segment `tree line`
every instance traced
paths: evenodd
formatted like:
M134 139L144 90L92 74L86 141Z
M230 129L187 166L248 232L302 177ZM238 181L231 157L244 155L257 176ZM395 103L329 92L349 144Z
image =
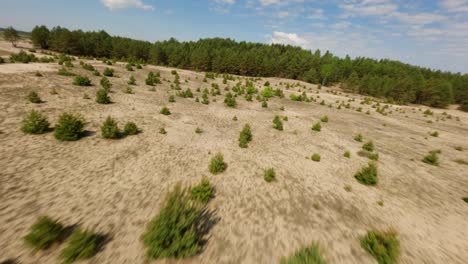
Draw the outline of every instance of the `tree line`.
M455 102L462 105L462 110L468 111L468 74L446 72L411 65L397 61L385 59L378 60L362 57L352 59L348 56L340 58L327 51L323 53L319 50L311 51L289 45L242 42L220 38L202 39L195 41L181 42L173 38L165 41L150 42L121 37L110 36L106 31L86 32L79 30L71 31L62 27L55 27L50 30L44 26L36 26L33 30L31 36L34 45L42 48L74 55L132 61L194 70L254 76L290 78L323 85L340 84L344 89L366 95L385 98L398 103L415 103L438 107L444 107Z

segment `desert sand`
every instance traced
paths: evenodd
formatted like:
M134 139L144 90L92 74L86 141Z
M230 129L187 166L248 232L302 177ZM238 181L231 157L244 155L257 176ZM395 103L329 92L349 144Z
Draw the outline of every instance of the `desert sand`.
M425 117L422 112L429 107L415 105L405 106L389 105L388 116L380 115L369 105L360 105L363 96L343 93L338 87L324 87L320 90L314 85L296 81L276 78L262 78L254 84L260 89L267 80L275 88L283 88L286 98L270 98L268 108L262 108L260 101L249 102L238 96L236 109L223 105L224 95L211 97L209 106L198 103L192 98L176 97L176 103L168 103L168 96L176 93L166 81L156 86L156 91L149 91L144 81L149 71L161 72L161 79L173 81L172 68L148 66L134 72L126 72L123 62L109 67L98 61L86 61L101 71L106 67L114 68L118 77L109 78L113 85L110 105L98 105L94 99L100 78L81 68L77 61L71 71L87 76L94 82L92 87L72 86L73 77L57 76L58 64L0 64L0 262L10 258L20 263L59 263L60 245L43 252L34 252L25 246L22 238L39 215L49 215L69 225L78 224L108 234L111 238L102 251L86 263L146 263L141 236L148 222L158 213L166 193L178 182L187 185L196 184L205 174L216 187L216 197L207 205L215 214L217 222L212 227L207 245L198 256L183 260L159 260L150 263L278 263L279 259L318 240L329 263L377 263L359 244L359 238L372 228L397 230L401 244L401 263L465 263L468 258L468 205L460 198L468 196L468 165L456 163L456 159L468 160L468 114L454 109L431 109L435 115ZM63 111L80 113L86 120L87 136L76 142L58 142L50 132L42 135L25 135L20 130L22 119L32 108L46 113L52 126ZM378 163L380 181L376 187L362 186L352 175L370 160L357 154L363 144L352 139L356 133L363 133L364 142L372 139L380 156ZM107 116L115 118L121 126L127 121L134 121L143 131L138 135L116 140L105 140L100 135L100 126ZM201 100L201 93L194 90L208 88L214 82L219 84L223 94L225 86L234 87L236 81L230 81L225 85L220 78L203 83L204 73L178 69L182 89L190 88ZM217 152L223 152L228 169L220 175L211 175L208 171L209 159ZM246 123L252 126L253 140L246 150L238 146L239 132ZM420 161L428 152L440 148L440 166L431 166ZM296 102L289 99L289 95L305 89L317 102ZM288 116L283 132L272 129L272 121L275 115ZM263 168L276 168L277 180L271 183L263 181ZM32 90L37 91L45 103L31 104L24 97ZM138 85L133 88L134 94L123 93L130 75L135 75ZM326 114L330 121L322 125L322 132L313 132L310 127ZM347 102L351 97L356 99L350 103L354 109L337 109L337 100ZM169 107L173 115L165 116L158 113L162 106ZM307 158L314 153L321 154L321 161L316 163ZM286 90L286 83L302 85ZM351 152L351 159L343 157L345 149ZM428 136L431 131L439 131L439 137ZM194 133L197 126L205 131L201 134ZM166 136L159 133L160 127L166 128ZM35 77L35 71L41 72L44 77ZM319 105L321 100L334 106ZM351 192L344 190L347 185L353 187ZM463 151L454 150L456 146L463 147ZM92 99L83 99L84 92Z

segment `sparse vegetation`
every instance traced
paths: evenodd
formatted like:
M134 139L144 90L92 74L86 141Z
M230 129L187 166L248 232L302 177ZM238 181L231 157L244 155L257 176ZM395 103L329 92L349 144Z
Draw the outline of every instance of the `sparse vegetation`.
M54 132L54 136L57 140L64 141L75 141L79 139L83 136L84 132L83 127L84 129L84 119L79 115L66 112L60 115L59 119Z
M242 148L246 148L248 147L248 143L252 140L252 135L251 128L249 124L246 124L240 133L239 140L239 146Z
M283 257L280 262L280 264L326 264L327 262L322 256L322 254L319 246L318 243L313 243L309 246L303 248L297 251L292 255L288 257Z
M366 143L362 146L362 149L367 151L372 152L374 151L374 143L371 141L370 141Z
M269 168L264 170L264 180L267 182L271 182L275 180L276 178L276 173L274 169L275 168Z
M323 116L320 120L322 121L320 122L327 123L329 121L328 116Z
M321 131L321 126L320 122L318 122L314 124L311 129L314 131L319 132Z
M207 177L203 177L201 181L198 185L196 185L191 188L191 197L192 199L200 202L205 204L209 202L213 197L214 199L214 188Z
M235 97L231 94L233 93L228 92L225 97L224 102L228 107L235 107L237 104Z
M94 256L99 250L104 239L102 235L97 234L89 230L83 230L77 227L73 232L68 240L67 246L62 250L61 255L64 263L68 264L80 260L88 259Z
M363 141L363 137L362 134L358 133L360 134L358 134L354 136L354 140L358 142L362 142Z
M378 175L377 166L373 163L369 163L367 167L364 167L359 170L354 176L359 182L365 185L376 185L378 182Z
M171 115L171 114L170 110L166 107L164 107L160 110L160 114L167 115Z
M350 151L345 151L343 155L344 157L349 158L351 157L351 155Z
M31 110L25 118L23 119L21 129L24 133L31 134L41 134L47 132L49 129L49 123L46 116L35 110Z
M213 174L217 174L221 173L225 171L227 167L227 165L224 161L224 157L221 153L217 153L211 160L209 166L209 171Z
M33 91L30 91L27 96L28 97L26 97L29 102L37 104L42 102L42 101L37 92Z
M127 122L124 127L124 133L127 135L135 135L139 133L140 131L137 125L133 122Z
M316 153L315 153L311 156L311 160L317 162L318 162L322 159L321 158L320 154Z
M113 77L114 75L114 70L110 68L105 68L103 72L103 75L109 77Z
M92 85L91 80L87 77L81 76L79 75L74 78L73 85L82 86L90 86Z
M283 130L283 124L280 117L279 116L275 116L275 118L273 120L273 128L274 128L281 131Z
M58 220L54 220L47 216L40 216L37 220L31 227L28 234L24 238L25 243L29 246L36 250L44 250L49 248L55 243L60 243L64 238L65 232L65 228Z
M110 97L108 95L108 90L105 89L105 88L101 88L97 90L96 95L96 102L100 104L110 104L111 102Z
M368 232L366 236L362 237L360 240L361 246L375 258L379 264L392 264L397 263L400 253L400 243L397 237L396 232L392 230L388 231L381 231L373 230Z
M422 159L423 162L431 165L438 166L439 164L439 160L438 153L434 151L432 151Z
M101 133L103 138L110 139L115 139L120 137L121 135L121 133L117 123L114 119L109 116L108 116L103 124L102 123L101 129Z

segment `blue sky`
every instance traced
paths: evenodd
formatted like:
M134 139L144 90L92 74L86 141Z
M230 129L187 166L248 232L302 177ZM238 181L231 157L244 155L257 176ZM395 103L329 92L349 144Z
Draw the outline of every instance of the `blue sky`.
M208 37L224 37L255 42L292 44L313 50L317 49L328 50L337 55L364 56L376 58L388 58L437 69L468 73L468 0L409 1L397 0L207 0L84 0L77 1L65 0L2 0L0 4L0 27L11 26L24 30L30 30L34 25L43 24L51 27L59 25L73 29L96 30L104 29L111 34L152 41L174 37L180 40L195 40Z

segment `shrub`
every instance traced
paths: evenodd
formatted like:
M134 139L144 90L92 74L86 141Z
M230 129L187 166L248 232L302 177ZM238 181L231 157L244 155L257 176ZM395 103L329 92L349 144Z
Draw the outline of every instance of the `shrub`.
M201 181L198 185L192 187L191 190L191 198L194 200L201 202L205 204L209 202L213 197L214 199L214 188L211 184L207 177L203 177Z
M273 120L273 128L274 128L281 131L283 130L283 124L279 116L275 116L275 118Z
M321 125L318 121L317 123L313 125L311 129L314 131L320 132L321 130Z
M370 152L374 151L374 145L372 141L370 141L366 143L362 146L362 149Z
M86 70L94 72L95 70L95 69L92 65L84 63L83 65L82 63L82 68Z
M74 78L73 85L82 86L90 86L92 85L91 80L87 77L81 76L79 75Z
M311 160L318 162L321 160L321 156L318 154L316 153L311 156Z
M440 134L436 131L433 132L432 133L431 131L430 136L434 137L438 137L439 135Z
M197 229L197 224L202 213L200 206L192 202L187 190L182 188L178 183L172 192L167 195L163 206L159 213L148 225L145 232L142 237L143 242L147 249L146 255L149 259L166 258L180 258L193 256L200 251L203 240L200 233Z
M23 119L22 124L21 130L25 133L30 134L41 134L47 132L49 129L49 125L50 125L46 117L39 112L35 110L31 110L27 116Z
M65 232L65 228L61 223L46 216L42 216L36 220L36 221L31 227L28 234L23 238L26 244L36 250L43 250L47 249L55 243L59 242L64 239Z
M276 173L274 169L275 168L269 168L264 170L264 180L268 182L270 182L274 181L276 177Z
M271 87L268 86L266 87L261 91L261 95L265 98L270 98L275 96L275 92L274 91Z
M228 92L225 97L224 102L228 107L235 107L237 105L236 100L233 96L232 93Z
M37 57L33 54L29 54L23 51L18 52L20 53L10 55L10 61L12 62L16 62L25 63L34 62L38 61Z
M360 241L361 246L375 258L379 264L388 264L397 263L400 253L400 244L396 232L392 231L378 231L374 230L368 232L367 235L361 238Z
M208 96L205 92L202 96L202 102L200 103L207 105L209 104L209 101Z
M63 259L64 263L72 263L78 260L88 259L95 255L99 250L103 241L103 237L102 236L91 231L87 230L75 229L71 235L68 241L68 245L62 250L61 255Z
M114 70L110 68L105 68L103 72L103 75L109 77L113 77L114 75Z
M133 94L134 93L132 88L129 86L125 86L127 87L123 88L123 92L127 94Z
M373 185L377 184L378 180L378 176L377 167L374 163L369 163L367 167L364 167L359 170L354 176L361 184L368 185Z
M217 153L211 160L209 166L209 171L213 174L217 174L221 173L225 171L227 167L227 165L224 161L224 157L223 157L222 153Z
M368 151L362 150L358 152L358 155L362 157L366 157L370 159L371 160L378 161L379 159L379 154L377 153L370 152Z
M115 139L120 137L120 130L119 130L117 122L112 118L109 115L103 124L102 123L101 129L102 137L108 139Z
M69 71L65 68L64 69L63 67L58 70L58 75L65 76L73 76L77 75Z
M71 113L64 113L60 115L60 116L54 132L54 136L57 140L64 141L75 141L79 139L83 136L84 132L83 128L84 126L84 119L80 115L76 115Z
M203 130L200 128L198 126L195 130L195 133L199 134L203 133Z
M108 78L104 77L102 79L101 77L100 84L102 87L103 88L107 91L109 91L111 89L112 85L109 80Z
M139 133L140 131L137 125L133 122L127 122L124 127L124 133L127 135L135 135Z
M0 58L0 64L6 63L5 62L5 61L1 56Z
M29 102L34 103L41 103L42 101L37 92L33 91L30 91L27 96L28 97L26 97Z
M131 64L127 64L126 67L127 71L134 71L134 70Z
M459 146L455 146L454 149L458 151L463 151L463 147Z
M43 77L43 75L38 71L36 71L35 76L38 77Z
M175 102L175 96L174 95L170 95L168 99L168 102L172 102L170 103Z
M468 203L468 197L463 197L462 200L467 203Z
M149 72L147 79L145 81L146 84L152 86L154 86L156 84L160 84L161 82L158 76L153 73L155 72Z
M329 121L328 116L324 116L320 119L321 121L322 122L327 123Z
M437 153L437 152L432 151L422 159L423 162L431 165L438 166L439 164L439 159Z
M267 108L268 106L268 104L266 100L263 100L261 105L263 109L264 108Z
M252 137L251 128L249 124L246 124L240 133L239 140L239 146L242 148L246 148L248 147L248 143L252 140Z
M345 151L343 155L344 157L349 158L350 158L351 154L350 151Z
M296 252L292 255L286 258L284 257L280 260L280 264L325 264L327 263L321 255L321 252L318 244L316 243L311 243L313 244L309 246L301 249Z
M130 85L136 85L136 80L134 76L131 76L128 82L126 82Z
M167 132L164 128L160 128L159 133L162 134L167 134Z
M163 107L160 111L161 114L166 115L171 115L171 114L170 110L166 107Z
M358 133L360 134L355 135L354 138L355 141L362 142L363 138L362 134Z

